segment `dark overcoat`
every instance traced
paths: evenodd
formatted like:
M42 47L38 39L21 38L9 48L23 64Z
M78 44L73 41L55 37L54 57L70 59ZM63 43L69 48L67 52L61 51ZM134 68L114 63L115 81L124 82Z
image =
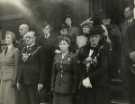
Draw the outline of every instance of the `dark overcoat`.
M44 65L45 61L44 52L42 48L42 47L36 45L32 47L27 50L25 46L24 49L21 51L19 60L18 65L18 72L17 81L20 83L31 85L32 84L44 83L45 79L45 63ZM25 53L26 51L29 55L28 59L25 62L22 57L23 53Z
M109 98L107 91L108 93L108 44L105 43L105 44L100 45L95 48L89 47L89 45L82 47L82 48L78 54L78 61L77 61L79 65L80 72L80 76L79 93L80 98L78 99L80 104L102 104L108 104L108 96ZM92 85L92 88L87 88L83 86L82 82L85 78L89 78ZM93 52L92 56L91 56L93 60L91 62L89 67L86 67L86 58L88 57L90 50L93 50ZM101 94L105 93L104 94L104 95Z

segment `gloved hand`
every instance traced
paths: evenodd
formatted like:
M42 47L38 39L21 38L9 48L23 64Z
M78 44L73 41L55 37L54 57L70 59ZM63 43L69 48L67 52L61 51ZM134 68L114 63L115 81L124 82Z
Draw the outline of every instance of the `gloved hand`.
M85 88L92 88L92 85L89 78L87 77L88 78L83 79L82 84Z
M37 88L38 91L43 90L41 89L45 86L43 84L39 83L38 86L38 90Z
M16 86L19 91L21 88L21 86L19 82L18 83L17 81Z
M129 57L134 63L135 61L135 51L129 53Z

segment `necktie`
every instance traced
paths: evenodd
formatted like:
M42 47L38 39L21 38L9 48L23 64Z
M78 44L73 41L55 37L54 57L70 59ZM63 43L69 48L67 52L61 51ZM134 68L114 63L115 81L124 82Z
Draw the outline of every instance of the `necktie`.
M8 51L8 47L6 47L5 50L4 54L6 55Z

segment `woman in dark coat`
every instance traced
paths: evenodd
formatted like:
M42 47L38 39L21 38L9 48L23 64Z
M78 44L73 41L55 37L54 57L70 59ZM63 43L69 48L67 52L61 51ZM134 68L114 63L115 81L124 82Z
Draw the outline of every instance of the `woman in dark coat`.
M80 104L109 104L108 101L109 96L108 95L108 82L107 84L108 78L108 46L104 40L104 39L103 35L102 35L104 31L103 31L101 26L96 26L92 28L89 39L90 44L87 45L81 49L78 55L78 62L80 63L79 68L80 66L80 82L79 86L80 90L79 96L80 94L80 99L79 99Z
M73 96L76 90L77 82L77 71L75 67L74 55L70 52L71 41L69 37L64 36L60 38L59 44L60 52L58 53L56 53L54 60L52 72L52 79L51 88L53 92L53 104L72 104L73 102Z

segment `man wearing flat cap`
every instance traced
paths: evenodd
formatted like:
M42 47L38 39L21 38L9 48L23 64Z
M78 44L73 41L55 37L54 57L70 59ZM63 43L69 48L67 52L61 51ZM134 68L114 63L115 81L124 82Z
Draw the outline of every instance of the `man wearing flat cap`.
M101 26L93 26L90 32L89 40L89 44L88 44L84 47L81 49L78 55L78 61L80 64L80 82L79 86L80 90L80 104L109 104L108 101L108 95L107 91L108 87L108 51L108 45L104 39L104 34L103 36L104 31Z

